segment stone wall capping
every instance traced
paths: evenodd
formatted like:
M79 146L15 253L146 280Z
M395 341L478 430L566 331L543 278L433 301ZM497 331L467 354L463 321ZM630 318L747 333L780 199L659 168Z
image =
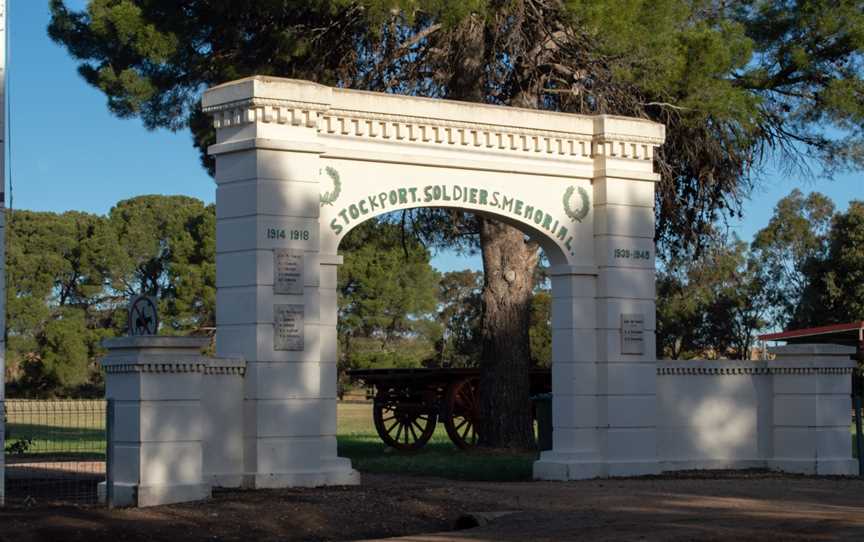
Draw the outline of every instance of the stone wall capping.
M209 358L205 370L205 374L210 375L245 376L247 365L246 361L240 357L217 357L215 358Z
M689 375L700 374L767 374L767 363L763 361L735 360L675 360L666 359L657 361L657 375L685 374Z
M657 363L657 376L680 375L689 375L693 376L706 375L740 375L803 374L822 375L849 374L856 364L850 360L834 360L826 361L812 358L797 360L691 360L662 360Z
M657 367L657 376L664 376L682 375L691 376L718 376L741 375L775 375L780 374L793 375L828 375L851 374L854 366L834 366L828 367L822 366L773 366L761 365L724 367L720 366L704 366L696 365L672 366L663 364Z
M769 353L779 356L828 356L849 357L857 351L854 347L834 344L812 343L807 344L792 344L769 347L768 349Z
M200 350L210 344L210 337L135 336L103 340L103 344L110 352L101 362L107 374L140 373L188 373L195 372L207 374L235 374L241 376L245 375L246 363L241 356L215 357L204 356Z
M139 356L135 359L120 355L113 355L102 360L102 365L106 373L111 374L136 373L197 373L244 376L246 371L246 362L241 359L210 358L190 356L190 359L181 359L177 357L167 358L163 356Z
M203 358L191 361L167 359L147 361L137 360L116 359L104 358L101 364L107 374L138 373L204 373L208 365L208 360Z
M818 371L831 371L840 370L844 372L849 372L856 367L856 362L849 359L837 359L825 358L820 356L819 358L807 359L794 359L790 360L782 359L769 360L767 363L768 368L774 372L794 370ZM822 374L830 374L828 373L819 373Z

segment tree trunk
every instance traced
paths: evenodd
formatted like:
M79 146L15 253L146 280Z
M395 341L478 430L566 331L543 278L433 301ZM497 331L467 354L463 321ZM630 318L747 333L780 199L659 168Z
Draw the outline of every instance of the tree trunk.
M529 320L533 286L533 273L539 259L539 251L536 245L525 241L525 235L519 230L495 220L483 219L481 223L481 241L484 270L482 333L483 353L481 363L480 390L481 402L478 429L480 446L526 449L534 447L533 425L530 406L528 373L530 365Z
M480 446L529 449L534 447L533 422L531 414L529 391L530 343L529 338L530 314L534 273L539 257L539 249L535 243L526 243L525 236L520 230L489 218L479 218L481 247L483 258L484 272L480 390L480 419L477 427ZM483 103L486 96L486 66L495 62L486 56L493 53L489 46L497 34L496 20L474 15L467 18L454 33L451 39L458 41L461 46L452 49L451 65L454 69L448 83L448 98L465 101ZM536 88L521 89L512 105L536 107Z

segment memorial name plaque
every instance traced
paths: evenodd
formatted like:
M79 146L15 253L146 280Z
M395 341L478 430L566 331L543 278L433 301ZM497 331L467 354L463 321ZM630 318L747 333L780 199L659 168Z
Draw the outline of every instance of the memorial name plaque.
M274 294L303 294L304 286L304 252L288 249L274 249Z
M644 354L645 347L644 344L644 314L621 314L621 339L622 337L621 354Z
M279 351L300 351L304 350L304 305L294 304L275 304L274 309L274 350Z

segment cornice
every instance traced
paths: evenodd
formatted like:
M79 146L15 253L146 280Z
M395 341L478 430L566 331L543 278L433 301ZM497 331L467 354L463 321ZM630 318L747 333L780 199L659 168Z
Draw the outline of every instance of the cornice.
M654 149L663 143L663 139L659 138L626 134L611 133L607 132L593 136L593 156L601 156L609 158L644 160L653 160Z
M230 376L245 376L247 364L242 358L209 358L207 366L205 370L205 375Z
M246 370L246 362L240 359L226 358L212 358L204 357L189 359L172 359L166 356L159 359L146 360L138 359L106 358L103 362L103 366L107 374L181 374L198 373L206 375L237 376L245 376Z
M591 136L531 129L437 119L428 119L401 115L333 110L323 113L318 131L322 135L398 142L428 145L446 148L488 150L527 155L554 155L587 160L592 156Z
M689 367L658 367L657 376L721 376L744 375L843 375L851 374L853 369L849 367L730 367L726 368L714 367Z
M318 104L311 102L271 98L246 98L204 107L202 108L205 113L212 114L215 112L238 109L245 109L263 107L267 107L310 110L318 110L323 111L329 109L328 104Z
M203 108L205 112L212 115L214 127L218 129L257 123L290 125L314 129L322 136L377 141L386 141L451 149L468 149L528 156L553 156L570 160L587 161L597 157L609 157L651 162L655 148L664 141L660 138L615 133L583 134L572 132L543 130L513 126L421 117L402 114L332 108L325 104L266 98L247 98Z
M207 367L207 360L201 360L199 361L182 361L178 362L166 361L157 361L139 362L135 361L103 363L106 374L150 373L204 373Z
M642 136L630 134L622 133L605 132L600 134L596 134L593 138L596 143L625 141L632 143L640 143L651 144L657 146L663 144L665 138L658 137Z
M273 99L251 98L229 102L203 108L204 112L213 116L213 126L217 129L259 122L284 124L314 128L318 126L320 114L329 107L325 104L317 104L313 103L279 99Z
M246 366L207 366L205 370L205 375L234 376L245 376L246 372Z

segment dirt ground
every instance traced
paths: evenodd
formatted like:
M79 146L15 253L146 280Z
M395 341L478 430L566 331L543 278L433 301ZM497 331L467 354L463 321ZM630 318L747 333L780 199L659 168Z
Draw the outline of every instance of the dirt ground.
M221 491L209 502L133 510L110 510L94 507L35 507L28 509L0 509L0 541L18 542L68 540L89 542L147 540L176 542L254 540L351 540L405 536L411 541L480 540L486 541L641 540L864 540L864 481L839 478L811 478L762 473L682 473L676 476L563 483L528 482L522 483L457 482L442 479L388 475L365 475L361 487L342 488L242 491ZM460 517L469 512L512 512L485 525L471 530L452 531Z

